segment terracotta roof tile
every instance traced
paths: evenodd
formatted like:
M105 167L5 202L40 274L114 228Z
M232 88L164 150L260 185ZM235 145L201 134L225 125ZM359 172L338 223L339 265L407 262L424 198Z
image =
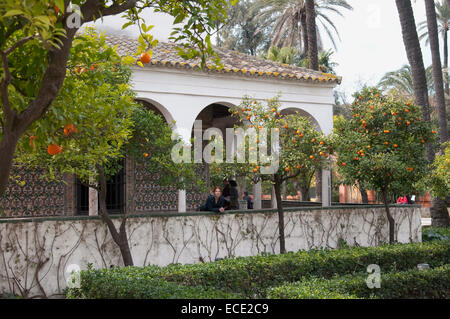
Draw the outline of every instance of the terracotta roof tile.
M241 74L242 76L257 77L269 77L306 82L317 83L341 83L342 78L334 75L315 71L308 69L271 61L247 55L242 53L221 48L214 48L220 57L224 68L220 70L216 69L211 61L207 61L207 68L204 72ZM177 45L173 43L159 42L157 46L151 49L153 53L151 63L145 66L160 65L168 67L196 69L200 69L200 59L185 60L177 54ZM112 46L117 45L117 51L119 55L124 56L128 54L132 56L136 56L138 45L138 40L129 37L117 36L107 36L107 43Z

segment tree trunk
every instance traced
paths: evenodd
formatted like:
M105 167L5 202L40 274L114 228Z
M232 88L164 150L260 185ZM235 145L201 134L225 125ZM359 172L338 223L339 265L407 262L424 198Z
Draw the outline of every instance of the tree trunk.
M306 0L306 19L307 25L308 41L308 45L309 51L308 49L309 68L315 70L319 70L318 59L318 54L317 37L316 28L315 5L314 0Z
M286 252L285 245L284 223L284 213L282 204L281 191L281 180L278 180L275 176L275 182L274 186L277 203L278 214L279 218L279 231L280 249L280 253L282 254Z
M425 0L428 30L431 51L432 59L433 78L435 90L435 99L437 107L441 148L448 139L447 121L445 99L443 83L442 67L440 58L440 54L438 32L437 20L434 0Z
M303 57L307 57L309 51L308 38L307 26L306 17L306 13L304 12L302 12L301 17L301 23L303 42L303 54L302 52Z
M310 191L309 187L300 186L301 197L301 201L310 201L310 196L309 189Z
M362 201L364 204L368 204L369 203L368 199L368 195L366 190L365 189L365 188L360 185L359 186L359 190L361 195Z
M106 188L107 190L106 178L103 169L100 165L96 165L99 176L99 195L100 213L102 218L106 224L114 241L118 246L121 252L123 260L125 266L134 266L133 261L127 238L126 225L127 215L125 214L123 218L118 232L110 216L107 211L106 200Z
M449 220L449 215L446 202L445 200L437 198L433 198L432 201L430 210L431 224L434 227L447 227L450 225Z
M445 30L444 35L444 40L443 38L444 44L443 42L444 50L444 67L446 71L445 72L446 79L445 84L445 94L450 95L449 73L448 70L448 42L447 44L448 38L448 32L449 31Z
M403 40L407 56L412 72L415 100L416 104L421 105L423 119L429 123L431 123L430 118L430 114L428 100L428 94L425 70L419 40L417 33L415 21L410 0L396 0L396 4L400 20L402 31ZM427 158L429 163L434 162L434 152L431 143L427 143Z
M387 217L389 224L389 244L393 244L395 241L394 237L395 229L395 222L393 218L390 213L388 200L387 197L386 190L382 190L382 194L383 200L385 207Z
M19 138L20 137L9 132L5 132L0 142L0 175L0 197L5 193L9 180L11 170L13 162L13 158L15 150Z

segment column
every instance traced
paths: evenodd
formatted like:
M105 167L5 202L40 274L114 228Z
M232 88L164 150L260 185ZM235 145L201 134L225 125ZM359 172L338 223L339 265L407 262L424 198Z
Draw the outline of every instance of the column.
M271 208L277 208L277 204L275 190L274 186L272 186L271 199Z
M186 212L186 190L178 190L178 211L179 213L183 213Z
M329 170L322 169L322 206L324 207L331 206L331 174Z
M89 190L89 216L98 216L98 191L95 189L90 187Z
M254 188L253 192L254 196L254 203L253 205L254 209L261 209L262 207L262 186L261 182L259 182L255 184L254 185L253 189Z

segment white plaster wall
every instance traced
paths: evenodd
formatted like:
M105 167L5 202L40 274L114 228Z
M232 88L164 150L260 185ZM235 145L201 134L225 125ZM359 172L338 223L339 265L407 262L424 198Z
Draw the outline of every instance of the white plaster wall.
M67 270L70 265L76 265L85 270L90 262L95 268L103 268L122 264L121 256L118 248L112 240L104 223L99 219L73 219L20 222L0 222L0 293L26 294L30 297L60 295L66 286ZM256 255L263 252L279 253L278 228L278 214L272 211L239 214L229 213L222 215L211 214L191 215L182 215L170 217L140 217L130 218L127 223L127 228L132 255L136 266L154 264L163 266L172 263L192 263L213 261L217 258ZM285 226L286 250L293 251L323 247L336 248L340 237L350 245L373 246L388 241L388 227L384 207L365 208L289 210L285 212ZM421 230L420 207L394 207L391 211L396 221L395 237L398 242L421 242ZM119 220L115 219L115 224L119 225Z
M134 89L140 98L144 98L156 102L158 107L168 120L175 120L177 129L184 138L189 139L194 120L203 109L212 103L222 103L230 105L239 105L244 94L260 100L271 98L281 93L282 110L286 108L295 108L303 110L315 118L323 132L328 135L332 132L333 120L333 106L334 102L333 91L335 84L309 84L296 81L291 81L266 78L261 79L230 74L220 74L164 68L153 67L149 69L134 69L132 78Z

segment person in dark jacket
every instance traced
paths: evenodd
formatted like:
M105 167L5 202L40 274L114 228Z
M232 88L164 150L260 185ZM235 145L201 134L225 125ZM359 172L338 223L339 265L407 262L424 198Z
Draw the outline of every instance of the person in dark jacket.
M253 209L253 203L252 199L249 195L247 191L243 193L245 194L244 195L243 200L246 200L247 202L247 209Z
M230 198L229 209L234 210L238 210L239 208L239 204L238 199L239 201L239 195L236 181L232 180L229 181L230 189Z
M209 211L220 212L224 212L225 208L224 208L226 203L225 199L222 195L222 190L220 187L216 186L213 191L213 194L210 194L207 199L205 204L199 208L202 211Z

